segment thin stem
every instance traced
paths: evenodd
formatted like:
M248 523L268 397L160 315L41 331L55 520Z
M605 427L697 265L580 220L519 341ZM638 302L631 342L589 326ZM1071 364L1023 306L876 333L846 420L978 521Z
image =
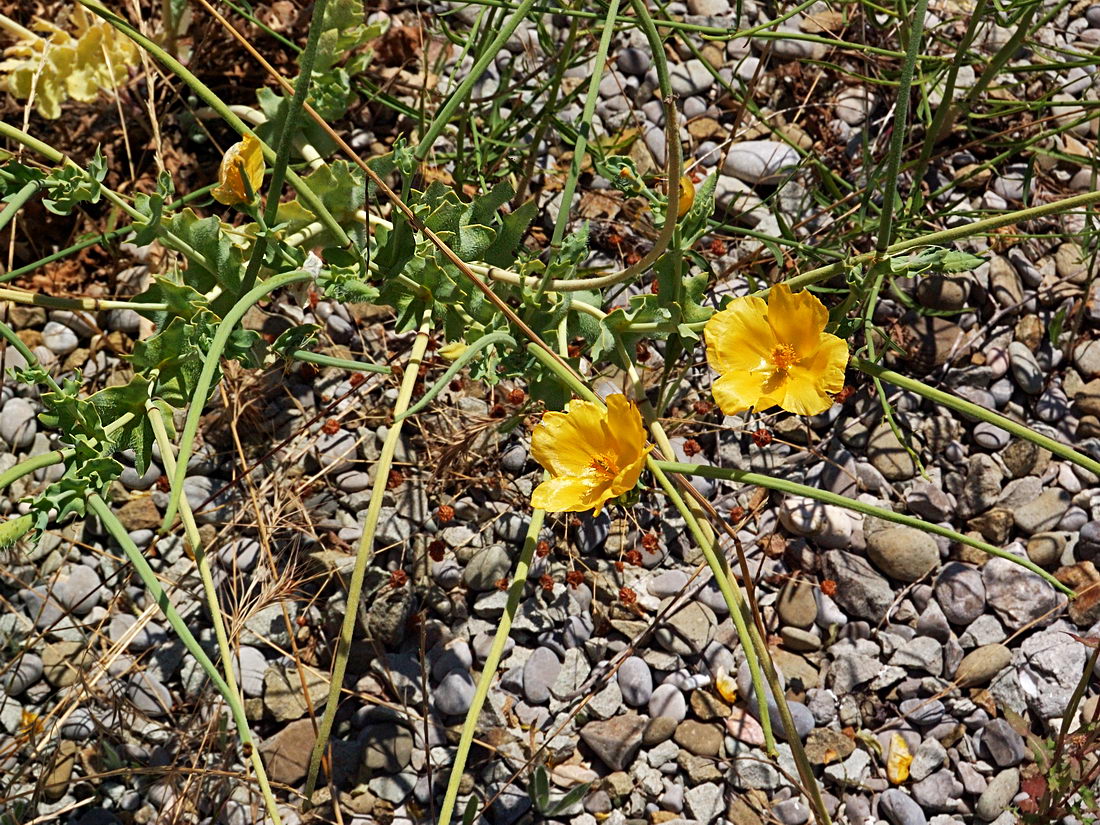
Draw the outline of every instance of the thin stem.
M1076 594L1051 574L1029 560L1015 555L992 545L937 524L931 523L828 491L757 473L729 468L665 461L658 461L657 465L665 471L708 478L719 479L757 486L788 494L812 499L944 537L975 548L994 556L1006 559L1040 576L1054 587L1072 598Z
M181 435L176 470L172 477L172 488L168 506L162 525L162 532L170 529L181 497L187 466L203 409L214 379L222 353L236 325L248 310L267 295L284 286L297 282L311 279L313 275L304 271L294 271L276 275L253 288L234 305L219 324L211 344L203 359L203 365L189 406L184 428Z
M884 251L887 255L922 246L939 245L992 231L1008 225L1058 214L1100 202L1100 191L1095 191L1012 212L1002 213L986 219L894 243ZM783 281L793 289L808 286L842 273L854 266L871 263L882 256L877 250L859 255L826 266L813 269ZM771 287L753 293L759 296L766 295Z
M853 358L850 365L867 374L917 394L943 406L994 425L1014 435L1031 442L1071 462L1100 477L1100 463L1068 446L1037 432L1026 426L966 400L885 368L865 359Z
M309 90L320 35L324 27L324 19L329 0L316 0L313 8L306 46L299 59L300 73L296 82L294 94L285 110L276 141L276 157L268 187L263 219L265 226L275 226L291 149L293 131ZM246 292L253 287L267 247L268 236L266 232L258 237L251 253L242 283L241 291Z
M884 192L876 248L879 254L885 253L891 239L899 172L907 134L907 122L913 76L923 32L928 0L917 0L910 28L905 59L900 73L891 140L885 177L883 182Z
M395 419L387 433L375 466L375 478L355 562L347 587L347 607L337 644L327 701L311 754L304 794L306 806L310 805L321 763L334 721L356 624L366 570L373 555L374 541L390 471L403 428L403 422L397 418L408 408L419 374L419 369L428 346L431 314L429 309L424 314L416 337L413 343L393 410Z
M121 548L151 596L181 641L213 683L228 705L243 749L252 753L252 762L267 809L268 816L278 825L281 820L272 791L257 748L254 743L243 707L236 693L231 690L173 605L148 562L111 509L97 493L91 493L88 498L88 506Z
M534 509L514 575L508 590L508 596L503 615L499 621L490 650L483 664L473 699L462 728L438 820L436 825L450 825L461 782L481 711L499 665L524 588L545 516L545 510Z
M819 823L826 825L831 822L821 792L803 748L783 691L766 645L753 623L745 620L746 607L738 589L732 585L728 570L720 561L712 538L707 538L694 514L664 471L669 462L661 462L649 457L646 464L685 520L697 544L703 553L723 596L740 638L751 640L748 646L742 642L747 661L751 661L749 651L754 649L758 657L757 670L762 661L770 690L774 699L806 793ZM758 672L752 682L761 706L760 725L770 724L770 714Z
M455 111L466 99L474 85L478 82L485 70L534 6L536 0L524 0L516 8L512 15L505 20L496 36L482 52L468 74L436 113L430 125L414 151L414 156L418 162L424 162L436 141L448 124Z
M340 368L353 371L369 372L383 374L392 374L392 369L385 365L368 363L335 357L303 350L295 350L289 354L293 359L322 366Z
M0 288L0 300L7 300L15 303L61 309L93 311L116 309L132 309L139 312L146 311L164 311L170 308L167 303L142 303L125 300L112 300L93 298L75 298L61 297L14 289Z

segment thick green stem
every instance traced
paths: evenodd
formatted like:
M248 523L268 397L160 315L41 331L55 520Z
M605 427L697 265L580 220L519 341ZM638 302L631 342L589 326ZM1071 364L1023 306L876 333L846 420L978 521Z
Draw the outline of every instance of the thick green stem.
M852 366L868 375L915 393L936 403L977 419L994 425L1014 435L1031 442L1071 462L1100 477L1100 463L1068 446L1037 432L1026 426L966 400L885 368L865 359L854 358L850 361Z
M465 718L439 816L436 825L449 825L453 814L463 773L474 736L478 719L499 665L524 588L545 516L545 510L534 509L513 579L508 590L508 596L503 615L499 621L490 650L483 664L473 700Z
M4 229L33 196L38 192L40 186L38 182L33 181L26 184L8 199L0 215L0 232Z
M366 570L373 555L374 541L390 471L403 428L401 420L395 420L387 432L375 468L375 478L365 519L363 532L347 588L347 607L337 643L327 703L311 754L304 794L305 804L309 806L316 785L321 762L332 728L354 633ZM430 310L425 312L417 335L413 343L394 407L394 415L396 419L408 408L419 374L419 369L428 345L431 315Z
M1029 560L948 528L827 491L757 473L729 468L665 461L657 461L658 466L665 471L747 484L812 499L944 537L975 548L994 556L1006 559L1040 576L1055 588L1071 597L1075 596L1074 592L1059 581L1051 574Z
M172 490L162 527L163 532L170 529L182 494L187 464L191 456L192 446L198 430L199 421L223 352L230 336L239 321L251 307L272 292L289 284L311 279L312 275L304 270L278 274L258 285L247 293L232 307L218 326L209 349L203 359L203 365L191 401L181 438L176 470L172 477Z
M152 312L169 310L168 303L141 303L124 300L112 300L93 298L66 298L14 289L0 288L0 299L22 304L61 309L88 311L95 311L117 309L132 309L138 312L148 311Z
M252 761L269 816L278 825L281 820L269 782L251 733L243 707L236 692L231 690L173 605L149 564L111 509L97 493L90 493L87 505L122 549L147 590L178 637L213 683L228 705L238 732L238 737L245 751L251 751Z

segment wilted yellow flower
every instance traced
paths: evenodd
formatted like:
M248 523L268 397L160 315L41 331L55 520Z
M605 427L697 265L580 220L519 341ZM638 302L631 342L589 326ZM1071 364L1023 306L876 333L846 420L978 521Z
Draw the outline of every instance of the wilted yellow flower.
M720 696L727 702L731 704L735 703L738 698L738 694L736 681L723 667L719 667L715 675L715 686Z
M891 738L886 767L887 777L893 784L902 784L909 776L910 768L913 758L905 740L901 735L894 733Z
M441 356L449 361L455 361L469 348L464 342L456 341L441 346L438 351Z
M790 412L803 415L814 415L827 409L833 402L828 393L837 394L843 387L848 348L845 341L824 331L829 312L816 297L807 291L792 293L786 284L772 287L767 304L755 295L737 298L707 321L705 328L708 362L721 376L713 383L712 392L723 412L732 415L752 407L762 411L777 405Z
M532 434L532 456L552 475L532 492L532 506L554 512L584 511L591 509L598 515L606 502L634 489L649 451L639 410L623 394L615 394L606 399L607 411L594 402L572 401L563 412L547 412Z
M135 44L105 21L100 20L78 5L68 15L62 14L59 19L65 27L37 18L31 26L42 35L10 22L3 27L17 38L16 43L4 49L0 72L10 93L18 99L28 99L33 94L36 107L44 118L55 119L61 116L61 104L70 98L85 103L95 101L101 89L112 89L127 78L130 67L138 64L140 53Z
M682 218L691 208L694 202L696 192L693 180L688 176L685 175L680 178L679 190L678 213L678 218Z
M242 166L253 193L258 192L262 181L265 167L260 141L250 133L227 150L220 165L218 177L219 183L212 191L213 198L224 205L234 205L250 202L250 198L241 175Z

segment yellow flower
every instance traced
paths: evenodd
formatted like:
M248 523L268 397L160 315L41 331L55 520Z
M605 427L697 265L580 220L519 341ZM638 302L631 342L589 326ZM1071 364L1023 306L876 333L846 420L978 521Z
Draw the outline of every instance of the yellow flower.
M901 784L908 778L913 757L904 738L895 732L891 737L886 768L888 780L895 784Z
M829 314L822 303L808 291L792 293L787 285L780 284L772 288L768 302L753 296L737 298L707 321L705 328L708 362L721 376L713 383L712 392L723 412L732 415L752 407L761 411L777 405L790 412L802 415L813 415L828 409L833 402L828 393L836 394L842 389L849 348L845 341L824 331Z
M682 218L691 208L694 202L696 192L694 183L690 177L685 175L680 177L678 208L678 218Z
M649 450L639 410L623 394L616 394L606 398L606 412L595 402L572 401L563 412L547 412L533 432L532 456L552 475L532 492L532 506L554 512L584 511L592 509L597 516L605 503L633 489L637 482Z
M227 150L220 165L218 177L219 183L212 191L213 198L224 205L234 205L250 202L250 198L241 175L242 166L253 193L257 193L262 182L265 167L260 141L250 133Z

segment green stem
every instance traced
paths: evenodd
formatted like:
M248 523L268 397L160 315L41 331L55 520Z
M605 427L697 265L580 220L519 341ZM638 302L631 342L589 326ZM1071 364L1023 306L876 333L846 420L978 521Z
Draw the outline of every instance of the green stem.
M851 365L862 372L919 395L943 406L994 425L1014 435L1031 442L1083 468L1100 477L1100 463L1068 446L1036 432L1028 427L952 394L934 388L861 358L852 358Z
M149 564L111 509L97 493L91 493L88 498L88 506L121 548L151 596L180 640L214 684L229 707L243 749L252 751L252 760L268 814L275 823L282 823L258 750L255 746L243 707L236 693L231 690L173 605Z
M753 676L753 687L760 705L760 723L770 725L770 713L759 672L759 663L763 662L769 688L775 701L806 794L814 810L815 816L821 825L828 825L831 821L822 798L820 789L804 751L781 684L766 645L754 623L745 619L746 607L739 591L731 582L728 568L715 550L713 539L706 536L694 514L663 470L671 468L668 462L661 462L649 457L647 465L685 520L697 544L702 551L723 596L740 638L749 640L750 644L742 643L751 674L754 669L749 652L754 650L758 658Z
M26 184L19 190L9 197L0 215L0 232L4 229L33 196L39 191L40 185L36 180Z
M116 309L132 309L139 312L148 311L164 311L170 308L167 303L141 303L124 300L110 300L94 298L72 298L60 297L14 289L0 288L0 299L22 304L61 309L93 311Z
M155 57L191 88L194 93L213 109L241 136L250 135L256 137L253 131L208 87L178 61L157 44L136 30L125 20L102 6L95 0L79 0L81 4L105 20ZM344 247L353 247L353 242L322 201L302 178L288 168L286 172L286 178L305 204L326 226ZM266 162L273 165L278 160L273 149L257 137Z
M1066 212L1076 208L1089 206L1100 201L1100 191L1095 191L1012 212L999 214L986 219L894 243L885 250L885 254L893 254L917 247L945 244L956 240L989 232L1016 223L1036 219ZM836 263L813 269L783 281L793 289L802 288L840 274L857 265L872 263L882 255L877 251L860 254ZM760 296L766 295L770 288L765 288L753 294Z
M195 560L214 627L215 635L222 662L227 690L236 698L243 703L242 695L237 684L233 668L233 657L210 566L194 516L187 500L184 496L180 503L180 514ZM173 447L164 422L160 408L150 401L146 405L147 416L160 449L165 471L170 476L174 473L176 465ZM252 762L258 777L265 774L258 750L254 748L252 752ZM265 780L261 785L269 811L275 808L276 803Z
M992 545L940 525L931 523L828 491L757 473L729 468L665 461L658 461L657 465L665 471L736 482L765 488L788 494L812 499L944 537L975 548L994 556L1006 559L1040 576L1055 588L1071 597L1075 595L1073 591L1060 582L1051 574L1029 560L1015 555Z
M363 362L335 357L303 350L295 350L289 354L292 359L327 367L333 367L353 371L369 372L383 374L392 374L392 369L388 366Z
M496 674L525 585L538 538L545 516L545 510L534 509L513 579L508 590L508 596L503 615L499 621L490 650L483 664L473 700L464 721L438 819L436 825L449 825L452 817L465 767L481 711Z
M40 455L33 456L17 464L0 474L0 491L4 490L19 479L34 472L38 469L54 465L63 461L75 454L75 450L69 448L67 449L51 451Z
M429 405L434 399L449 383L454 376L482 350L490 346L503 343L509 343L513 348L517 346L515 339L507 333L502 331L497 331L481 337L467 347L443 374L423 395L418 402L395 419L397 422L418 413Z
M423 316L418 333L413 343L394 407L395 420L388 430L375 466L375 478L355 562L347 587L347 607L337 644L327 701L311 754L304 793L305 805L309 806L316 785L321 762L331 731L338 705L362 595L362 587L368 565L373 556L375 536L392 464L403 428L403 422L397 418L408 408L428 344L431 314L428 309Z
M4 338L25 360L28 366L40 366L37 358L10 326L0 321L0 337ZM49 373L45 371L44 381L50 390L56 393L61 393L60 387Z
M284 113L276 141L275 161L268 187L262 222L269 227L275 225L292 145L292 133L308 93L320 35L324 26L324 18L329 0L316 0L313 7L306 46L299 59L300 73L296 83L294 93ZM246 292L253 287L266 250L268 236L266 232L259 236L252 250L242 282L241 292Z
M163 531L170 530L182 493L187 466L203 409L219 365L220 358L231 334L242 317L256 303L272 292L289 284L311 279L312 275L302 270L278 274L258 285L247 293L232 307L218 326L209 349L203 359L203 365L192 396L181 438L176 470L172 477L172 488L168 506L162 526Z
M883 255L889 245L892 232L899 171L907 135L907 122L913 76L923 32L928 0L917 0L911 23L905 58L899 79L892 133L885 179L883 183L883 202L875 251ZM914 181L915 188L920 181Z
M485 70L533 7L536 0L523 0L511 16L506 19L494 39L482 52L467 76L454 91L435 115L425 134L420 140L414 152L417 162L424 162L435 142L446 127L458 106L464 101Z

